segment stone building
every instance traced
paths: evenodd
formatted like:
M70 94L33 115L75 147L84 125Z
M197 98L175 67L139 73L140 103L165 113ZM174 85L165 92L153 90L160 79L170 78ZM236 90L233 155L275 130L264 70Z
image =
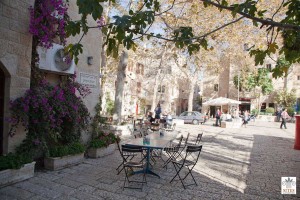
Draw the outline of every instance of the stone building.
M222 56L220 60L220 68L219 72L214 69L207 69L204 74L203 85L203 102L212 99L219 97L225 97L237 100L239 99L242 103L239 107L240 110L250 110L258 108L258 98L254 95L253 91L238 90L234 84L233 80L235 76L238 76L238 73L242 77L243 66L247 65L252 67L256 69L261 68L268 68L266 69L271 70L276 66L276 62L268 58L267 57L263 65L254 66L253 58L247 57L249 56L245 54L244 58L233 58L228 55ZM264 96L260 99L261 109L263 110L268 107L272 107L276 109L278 105L274 101L274 97L277 92L282 90L285 88L289 91L295 88L297 99L297 104L299 104L300 94L300 68L299 64L293 64L288 75L286 79L285 78L273 79L271 72L269 75L272 80L273 85L274 89L269 95ZM215 107L211 106L211 113L215 113L214 112Z
M8 135L10 126L5 120L9 115L9 101L14 99L23 95L26 90L30 88L31 74L31 63L32 37L29 31L29 7L34 6L35 0L2 0L0 3L0 155L5 154L14 150L15 146L19 144L25 137L25 131L21 127L13 138ZM79 58L79 62L76 67L77 79L78 83L84 83L89 82L88 85L91 89L92 93L84 100L91 114L94 112L94 107L98 100L99 92L99 76L100 58L102 38L99 30L92 30L82 39L83 49L83 53ZM70 1L70 5L68 11L71 19L78 19L78 10L75 1ZM48 73L46 78L50 81L56 83L63 75ZM97 24L89 17L90 26L94 26ZM70 38L69 42L77 42L80 38ZM87 140L88 135L85 135L84 140Z

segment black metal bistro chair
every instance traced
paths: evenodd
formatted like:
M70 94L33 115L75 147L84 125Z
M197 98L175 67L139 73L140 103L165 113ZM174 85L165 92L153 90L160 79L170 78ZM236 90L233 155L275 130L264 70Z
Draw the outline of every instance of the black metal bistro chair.
M121 173L120 172L124 170L123 163L124 158L127 161L131 160L135 157L134 156L138 155L136 153L132 153L130 152L126 154L121 151L120 144L118 140L117 143L117 147L120 154L122 158L123 159L121 164L116 168L117 172L117 175Z
M187 135L185 139L184 137L183 143L182 141L181 144L179 148L179 150L177 154L177 157L175 158L181 157L183 160L184 156L183 158L182 154L188 144L188 142L190 134L189 131Z
M195 142L195 145L199 145L202 139L203 133L204 132L200 133L199 133Z
M123 153L121 149L119 141L115 142L117 143L117 147L120 154L123 159L126 159L126 161L130 161L131 160L135 157L138 156L142 156L140 157L141 161L145 159L146 154L144 152L142 155L137 153L131 152L125 152ZM117 175L121 173L121 171L125 170L124 169L123 162L123 160L116 169L117 171ZM138 159L140 158L135 158Z
M162 150L165 151L168 157L166 161L164 162L163 167L167 169L167 165L173 160L176 160L176 157L178 157L178 152L179 154L181 144L183 139L183 136L181 135L178 141L178 143L172 146L172 145L168 147L166 147Z
M122 145L122 149L121 150L122 154L121 155L123 159L123 168L125 172L125 178L123 186L123 191L124 189L124 188L137 189L141 189L142 191L143 184L146 183L146 178L145 171L146 173L145 167L145 163L143 158L141 161L135 161L126 159L126 156L129 154L141 154L142 157L143 153L143 149L142 147L126 145ZM128 178L138 172L134 171L135 168L140 169L140 171L138 171L143 174L143 178L141 181L137 180L130 180L130 178ZM140 187L134 186L130 186L129 184L132 183L137 183L142 185ZM128 185L126 187L126 183L127 181Z
M185 190L186 188L186 186L195 185L197 185L197 183L192 173L193 168L194 168L197 163L199 159L200 154L202 149L202 144L201 146L197 146L193 145L194 146L187 146L186 153L186 154L183 160L178 161L176 160L172 160L172 164L173 164L176 171L176 172L175 176L171 179L170 183L177 177L178 177L182 184ZM184 180L188 177L189 174L192 178L194 183L187 185L184 184ZM180 174L180 172L185 168L189 169L188 170L188 172L182 179L182 176Z

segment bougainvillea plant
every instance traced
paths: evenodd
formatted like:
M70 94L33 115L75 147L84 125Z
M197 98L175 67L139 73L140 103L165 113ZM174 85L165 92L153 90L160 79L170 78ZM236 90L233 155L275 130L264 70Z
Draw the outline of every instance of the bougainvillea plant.
M59 85L53 86L44 80L42 81L35 87L26 91L25 95L10 102L11 116L9 120L11 124L11 129L10 134L14 134L18 126L21 124L27 129L27 139L31 140L29 142L35 145L45 144L43 145L62 145L74 142L79 141L82 130L86 129L88 124L90 123L90 116L87 108L82 99L90 93L90 90L75 81L75 76L70 77Z
M67 12L67 5L64 0L37 0L35 4L35 8L31 7L29 8L30 12L30 22L29 31L38 41L39 45L46 48L50 48L54 42L55 38L59 37L61 44L65 45L66 41L66 34L65 29L67 22L69 18Z

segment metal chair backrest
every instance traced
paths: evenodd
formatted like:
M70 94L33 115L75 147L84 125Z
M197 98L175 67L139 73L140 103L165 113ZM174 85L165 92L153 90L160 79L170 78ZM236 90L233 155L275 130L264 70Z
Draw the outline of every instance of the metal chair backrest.
M203 131L202 133L199 133L195 142L195 145L198 145L201 141L203 135Z
M189 160L193 162L194 164L195 165L198 161L202 148L202 145L196 146L197 145L193 145L191 146L187 146L186 153L186 155L183 162L185 163L187 159L188 160Z
M141 152L141 153L143 152L143 148L139 146L124 145L122 145L122 151L123 155L125 153L137 153Z
M182 134L178 140L178 143L176 144L174 148L178 151L181 146L183 140L183 136Z
M187 136L184 141L184 146L186 146L187 145L190 134L189 132L188 132Z

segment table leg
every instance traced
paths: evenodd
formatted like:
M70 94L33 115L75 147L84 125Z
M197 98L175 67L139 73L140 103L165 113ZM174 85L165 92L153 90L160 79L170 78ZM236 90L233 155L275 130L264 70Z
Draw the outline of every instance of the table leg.
M150 169L150 148L147 148L146 163L146 169L142 170L140 170L133 173L136 174L144 173L156 176L160 178L161 177Z

